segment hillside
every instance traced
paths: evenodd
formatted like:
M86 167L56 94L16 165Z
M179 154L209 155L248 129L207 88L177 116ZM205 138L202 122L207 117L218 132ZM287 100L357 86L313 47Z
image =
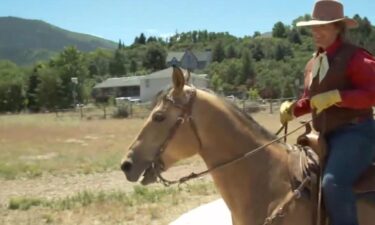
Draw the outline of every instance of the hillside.
M113 49L117 47L116 43L108 40L85 34L68 31L52 25L40 20L31 20L12 17L0 17L0 59L8 59L20 65L29 65L39 60L49 59L53 55L60 51L67 46L74 45L80 50L85 52L94 50L97 48L106 48Z

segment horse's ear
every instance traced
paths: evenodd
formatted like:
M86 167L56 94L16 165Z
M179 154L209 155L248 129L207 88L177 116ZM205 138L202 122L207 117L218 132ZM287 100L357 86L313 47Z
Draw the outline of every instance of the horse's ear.
M190 69L188 69L187 72L186 83L188 84L190 81L191 76Z
M172 76L174 88L174 92L177 94L181 93L185 84L185 78L183 73L181 69L177 67L173 67L173 74Z

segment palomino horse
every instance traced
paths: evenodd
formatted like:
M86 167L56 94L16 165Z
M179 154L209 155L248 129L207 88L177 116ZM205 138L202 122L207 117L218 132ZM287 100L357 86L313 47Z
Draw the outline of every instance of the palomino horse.
M173 88L159 100L146 121L144 126L130 147L121 167L129 181L136 182L143 175L142 183L146 184L156 180L154 164L157 164L159 169L166 170L179 160L198 154L202 157L207 167L211 168L245 154L249 151L273 140L275 136L269 133L250 117L212 93L185 85L184 75L180 69L175 68L173 72ZM285 198L292 190L288 169L288 154L283 143L273 143L252 155L231 165L214 170L210 173L217 188L231 212L233 225L256 225L263 224L265 220ZM312 204L306 196L292 201L284 210L285 215L272 222L276 224L293 225L312 225ZM375 205L367 201L359 200L358 205L359 216L361 225L375 224Z

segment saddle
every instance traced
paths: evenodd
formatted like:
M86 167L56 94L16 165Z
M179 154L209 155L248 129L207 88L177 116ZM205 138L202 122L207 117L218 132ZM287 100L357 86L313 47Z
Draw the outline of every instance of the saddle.
M326 143L324 139L319 137L316 133L312 133L311 125L307 122L305 125L306 130L304 134L300 135L297 139L297 144L288 147L288 162L291 184L294 191L307 176L310 181L305 187L305 189L309 190L311 200L313 207L313 225L326 225L328 222L325 211L322 196L321 184L321 179L320 175L322 174L327 153L326 148ZM356 194L364 194L372 192L375 192L375 163L367 169L367 170L358 180L354 185L353 189Z
M297 138L297 146L299 146L299 152L291 152L289 159L290 173L295 174L295 178L301 179L303 174L309 173L308 171L312 172L316 172L321 163L326 156L326 144L324 140L320 138L316 133L311 133L311 128L307 127L305 130L309 132L301 135ZM358 194L362 194L371 192L375 192L375 164L374 162L358 180L353 186L354 192ZM298 158L306 158L301 162L305 162L302 164L297 162L302 160ZM300 164L298 170L298 166L295 164Z

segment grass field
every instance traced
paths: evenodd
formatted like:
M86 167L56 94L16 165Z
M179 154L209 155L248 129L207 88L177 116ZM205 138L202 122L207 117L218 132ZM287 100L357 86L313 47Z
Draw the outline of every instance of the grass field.
M34 114L36 115L8 116L0 116L0 177L8 179L13 179L23 177L34 177L42 175L44 173L83 173L100 172L119 168L119 163L128 146L143 123L142 119L122 120L80 120L79 117L66 117L58 118L53 114Z
M0 115L0 188L0 225L30 224L130 224L144 225L153 224L157 225L166 224L188 210L199 205L213 200L219 197L209 177L192 182L179 188L175 187L164 188L157 184L146 187L142 187L128 183L119 170L120 161L129 145L142 126L144 119L133 119L81 120L79 116L73 117L58 117L54 114L35 114L31 115ZM278 115L263 112L252 115L261 124L273 133L279 128ZM194 168L202 169L204 165L196 157L181 163L176 177L188 174ZM294 142L296 134L289 137L289 142ZM289 129L297 126L298 122L292 122Z

